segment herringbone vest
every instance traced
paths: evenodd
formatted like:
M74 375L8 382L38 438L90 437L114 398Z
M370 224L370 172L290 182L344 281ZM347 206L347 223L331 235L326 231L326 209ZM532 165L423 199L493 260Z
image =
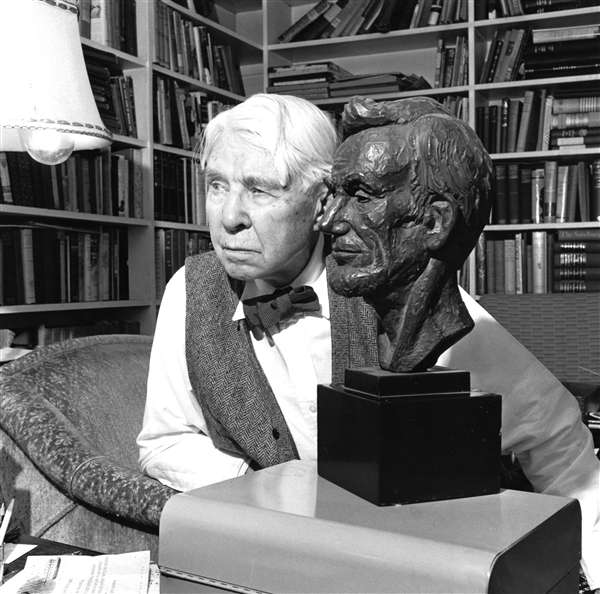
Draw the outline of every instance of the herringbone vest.
M245 321L231 321L243 287L242 283L229 278L213 251L186 259L185 267L186 285L186 358L190 381L205 418L209 434L217 449L250 459L257 467L266 467L299 457L296 447L279 406L266 377L256 357ZM332 344L332 383L341 383L346 366L377 365L376 330L374 311L359 298L347 299L339 296L329 289Z

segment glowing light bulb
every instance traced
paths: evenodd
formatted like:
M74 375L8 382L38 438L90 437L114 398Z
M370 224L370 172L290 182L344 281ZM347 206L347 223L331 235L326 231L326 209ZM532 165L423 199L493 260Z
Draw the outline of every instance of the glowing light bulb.
M72 153L74 149L74 142L70 135L53 130L41 129L21 129L19 132L21 140L27 151L32 158L41 163L48 165L55 165L64 162Z

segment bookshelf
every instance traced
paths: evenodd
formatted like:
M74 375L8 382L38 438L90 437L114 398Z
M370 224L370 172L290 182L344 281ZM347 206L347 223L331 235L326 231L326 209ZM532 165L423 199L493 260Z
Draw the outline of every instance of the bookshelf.
M112 152L133 151L142 165L142 217L110 215L14 204L0 203L0 214L4 224L28 220L87 228L97 226L126 229L129 299L88 302L46 303L0 305L0 327L20 329L34 325L109 319L138 322L142 333L152 334L160 300L161 288L172 271L160 270L159 242L175 238L181 254L182 243L197 233L206 235L207 230L201 219L169 220L155 211L160 197L156 186L157 158L165 155L175 160L193 161L193 150L158 134L157 80L163 79L165 88L178 88L205 101L233 104L243 99L243 95L232 91L194 72L194 54L189 54L187 68L177 66L176 56L169 62L164 36L165 14L184 22L189 29L204 28L210 35L213 44L229 46L238 58L245 95L265 90L269 83L269 68L293 65L299 62L332 61L356 75L398 72L423 76L434 88L409 91L370 94L376 99L391 99L416 95L426 95L462 106L461 116L476 128L477 108L504 98L522 98L525 91L576 89L581 85L595 85L600 96L600 74L568 76L499 82L479 82L480 73L495 32L518 28L534 29L600 24L600 6L490 19L476 17L477 0L465 0L464 20L448 24L332 38L279 43L276 37L316 4L316 0L215 0L217 22L189 8L195 4L192 0L136 0L136 20L137 54L129 53L86 38L81 38L86 56L103 56L132 81L135 100L137 136L115 133ZM532 168L551 160L559 164L600 159L600 148L570 148L566 150L490 151L494 165L527 164ZM548 232L570 229L600 229L600 221L489 224L485 232L485 238L496 238L517 233ZM437 48L454 48L460 36L464 41L464 75L459 83L435 88ZM477 294L477 262L474 254L461 276L471 292ZM347 97L314 99L322 109L339 114ZM596 306L599 293L591 294ZM191 213L198 206L188 205Z
M7 246L14 251L6 234L31 225L34 238L41 228L52 229L57 245L65 239L58 233L71 234L71 242L76 245L78 236L118 230L128 246L121 281L129 288L125 297L115 298L107 293L102 299L96 298L97 288L90 294L57 297L48 302L38 296L51 290L37 291L35 302L29 303L0 291L0 328L11 329L22 343L33 346L51 334L60 338L60 332L51 332L55 327L80 328L120 327L117 331L138 331L147 335L153 332L161 295L156 246L159 236L176 237L178 251L172 255L178 265L188 247L180 238L186 239L198 249L199 238L207 238L206 225L165 220L155 217L156 180L155 157L160 154L191 162L193 158L191 146L185 150L175 142L161 144L156 137L156 106L154 82L157 76L174 82L186 92L202 94L205 100L236 104L244 96L219 86L219 82L203 80L159 63L158 54L160 30L157 21L159 0L108 0L112 8L135 6L134 26L137 52L109 46L119 44L115 40L103 42L93 38L92 31L83 29L81 40L89 74L91 62L109 69L111 74L130 78L133 91L136 131L114 129L110 155L122 153L135 159L137 168L136 213L133 198L129 199L129 212L106 212L92 190L93 207L82 207L81 196L86 184L98 182L99 176L87 178L77 169L73 203L65 203L67 184L60 192L60 204L55 193L52 205L52 191L44 200L35 198L39 188L34 186L34 199L23 199L15 172L11 170L12 191L9 200L3 187L0 199L0 256L6 262ZM189 30L201 25L209 32L213 43L231 46L238 56L246 93L262 91L262 67L263 55L260 2L219 2L216 6L216 21L172 0L160 0L162 7L188 23ZM16 250L17 264L22 264L22 246L18 235ZM66 168L57 170L58 183L68 175ZM111 168L103 183L110 183L115 169ZM51 284L47 277L40 281L36 263L36 282ZM87 167L103 167L95 163L93 154ZM130 169L125 183L131 183L134 169ZM77 167L88 158L79 154ZM76 264L83 275L86 262ZM82 15L89 3L81 2ZM37 173L37 164L33 164L31 171ZM35 258L42 257L34 250ZM125 191L131 193L130 184Z

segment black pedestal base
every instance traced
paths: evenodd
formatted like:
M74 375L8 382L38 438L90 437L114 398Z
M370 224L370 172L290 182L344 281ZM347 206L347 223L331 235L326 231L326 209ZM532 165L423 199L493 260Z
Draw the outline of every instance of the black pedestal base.
M318 474L332 482L378 505L421 502L497 493L500 487L500 457L501 399L500 395L470 391L469 372L436 369L422 373L392 373L375 369L347 370L344 385L318 385Z

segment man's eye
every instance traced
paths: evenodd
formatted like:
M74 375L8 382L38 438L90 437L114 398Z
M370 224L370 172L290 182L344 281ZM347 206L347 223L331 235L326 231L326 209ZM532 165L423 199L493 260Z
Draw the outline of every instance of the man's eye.
M219 192L223 191L227 188L226 187L224 183L218 180L213 180L208 183L208 188L213 191L215 192Z

